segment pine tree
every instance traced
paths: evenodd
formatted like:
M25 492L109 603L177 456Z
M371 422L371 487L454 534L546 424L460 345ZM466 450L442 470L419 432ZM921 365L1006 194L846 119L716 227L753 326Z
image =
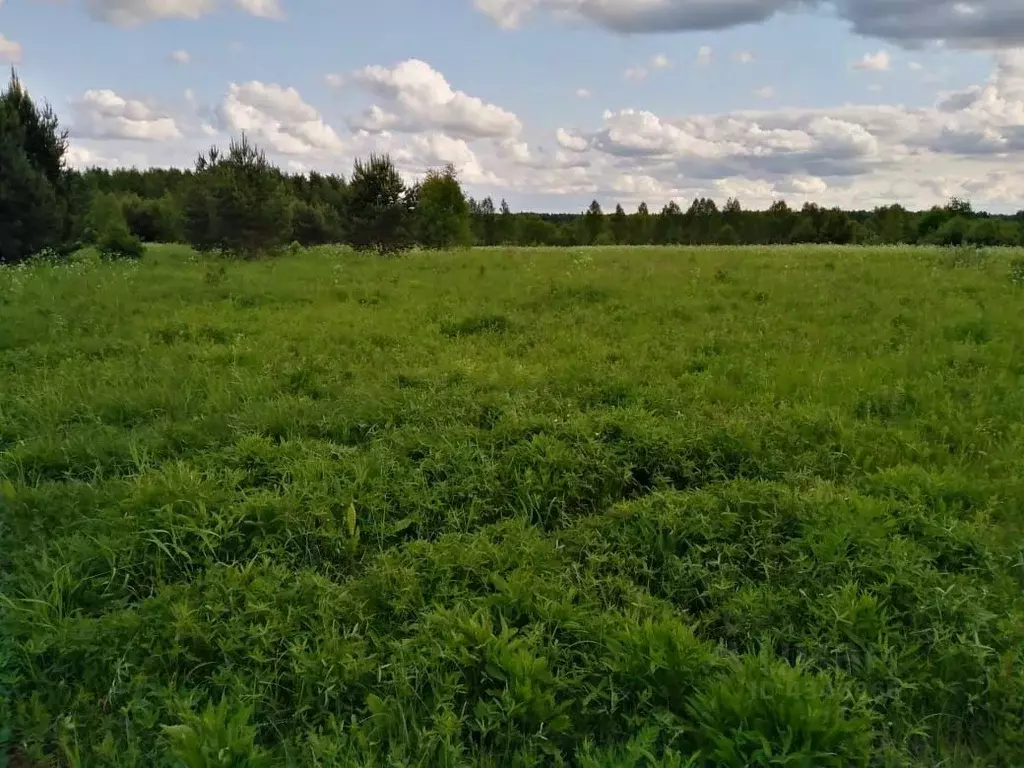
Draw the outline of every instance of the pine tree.
M239 140L231 140L227 154L223 154L215 147L197 159L195 172L185 203L186 240L198 250L215 250L229 255L250 259L279 252L291 235L292 201L283 176L269 161L264 153L243 134Z
M13 70L7 89L0 93L0 263L16 263L46 249L67 250L75 245L75 218L70 210L71 190L69 174L66 168L67 132L60 129L57 119L48 104L40 108L30 99Z
M416 187L408 190L401 176L388 155L371 155L369 161L356 160L348 188L349 226L349 241L356 250L374 250L381 254L394 254L412 247L411 224L420 190Z

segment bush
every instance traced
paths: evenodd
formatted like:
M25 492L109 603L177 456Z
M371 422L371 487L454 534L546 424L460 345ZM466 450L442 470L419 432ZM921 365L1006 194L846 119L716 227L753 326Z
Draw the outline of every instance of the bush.
M251 259L276 253L291 239L291 201L282 175L267 159L264 152L249 142L244 134L238 141L232 140L226 155L222 155L216 147L197 159L196 168L184 205L186 241L199 251L215 251L242 258Z
M86 230L89 241L93 243L105 258L141 258L144 250L141 240L130 232L124 213L121 200L111 193L97 193L93 198L87 220Z
M368 162L356 161L348 188L349 196L349 242L357 251L374 250L380 254L394 254L412 247L411 226L416 195L412 190L408 190L389 156L372 154Z
M122 207L129 231L143 242L156 243L167 243L180 242L183 238L183 228L179 203L167 193L159 199L144 199L134 195L122 199Z
M109 259L139 259L144 255L145 249L142 241L126 229L121 230L113 230L102 235L96 243L98 249L102 256Z

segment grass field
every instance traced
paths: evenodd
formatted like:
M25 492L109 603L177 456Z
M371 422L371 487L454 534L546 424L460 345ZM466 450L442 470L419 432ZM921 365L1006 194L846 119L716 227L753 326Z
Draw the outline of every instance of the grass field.
M895 248L483 250L380 260L325 249L261 263L217 264L162 247L138 265L91 263L0 271L0 734L15 765L825 766L829 765L1020 766L1024 756L1024 290L1011 279L1013 256Z

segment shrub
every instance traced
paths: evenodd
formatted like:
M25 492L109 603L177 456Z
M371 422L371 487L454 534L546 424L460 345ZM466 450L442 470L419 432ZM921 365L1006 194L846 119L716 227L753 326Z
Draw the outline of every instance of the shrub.
M292 206L283 177L262 152L243 135L239 140L232 140L226 156L213 146L207 155L197 158L195 173L185 201L185 232L187 242L199 251L218 251L225 254L248 259L274 254L290 239Z
M349 186L349 241L357 251L374 250L381 254L394 254L412 247L411 231L411 212L415 207L415 194L408 190L389 156L385 155L371 155L369 161L356 160Z
M109 258L141 258L144 250L141 240L130 232L120 200L111 193L98 193L93 198L87 220L86 231L90 242L94 243L103 256Z
M140 259L144 254L145 248L141 240L126 229L118 229L103 234L96 243L97 248L104 257L111 259Z
M179 203L168 194L158 199L144 199L134 195L122 199L122 209L130 232L144 242L157 243L165 243L180 242L183 237L181 214Z

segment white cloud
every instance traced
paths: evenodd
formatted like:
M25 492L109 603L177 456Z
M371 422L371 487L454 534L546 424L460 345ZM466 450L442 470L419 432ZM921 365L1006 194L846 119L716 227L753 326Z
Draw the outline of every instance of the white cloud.
M215 10L217 0L86 0L86 6L89 12L94 18L122 27L130 27L158 19L196 19Z
M22 47L18 42L7 39L4 35L0 34L0 60L16 64L21 61L22 53Z
M556 132L556 140L559 146L572 152L582 152L587 149L588 144L587 140L583 137L571 133L560 127Z
M73 127L73 135L91 138L110 138L157 142L178 139L182 134L175 120L143 101L126 98L109 89L87 90L73 105L75 116Z
M520 27L529 16L542 12L551 17L581 21L621 34L719 30L763 22L783 12L834 12L858 34L888 40L908 48L918 47L923 43L942 41L952 48L1018 47L1024 44L1024 4L1013 0L975 0L969 3L946 0L783 0L474 0L475 7L505 28Z
M924 70L924 66L920 63L915 61L908 62L908 68L912 71L916 72L920 72Z
M575 91L577 98L582 99L586 99L591 98L592 94L590 90L586 88L579 88Z
M659 191L658 199L709 194L720 197L741 193L747 203L764 206L780 194L830 205L864 207L898 200L912 206L928 206L955 194L1007 207L1018 206L1024 195L1024 177L1006 170L1024 162L1024 53L1000 55L988 83L945 95L933 107L912 109L898 106L851 106L822 109L780 109L668 118L640 110L605 111L602 128L588 132L561 130L556 137L560 147L575 150L582 164L572 171L573 187L625 191L628 186Z
M708 66L712 63L713 57L713 49L709 46L705 45L700 47L697 54L696 61L699 66Z
M748 51L740 51L735 56L736 61L741 64L750 64L754 62L755 58L754 54Z
M670 67L671 63L667 56L663 54L659 54L652 57L651 64L652 68L659 69Z
M172 61L179 64L186 65L191 62L191 56L186 50L176 50L169 55Z
M243 84L231 84L227 95L219 108L219 118L223 127L232 132L246 132L267 143L276 151L288 155L299 155L343 151L345 144L333 129L325 123L316 109L304 101L297 89L251 81Z
M436 130L461 138L505 137L518 135L523 126L516 115L497 106L452 88L442 74L420 59L408 59L390 69L380 66L368 66L353 73L348 80L365 88L386 102L386 107L375 105L362 116L354 121L355 125L369 131L393 130L414 133Z
M236 6L247 13L257 17L277 20L285 18L283 12L280 6L279 0L234 0Z
M775 87L768 85L756 89L753 93L757 98L766 100L774 98L776 94Z
M164 19L197 19L216 10L220 4L217 0L85 0L86 9L93 18L121 27L132 27L149 22ZM272 19L283 18L279 0L233 0L234 7L250 15Z
M860 59L850 64L851 69L858 70L887 71L891 69L891 56L886 50L881 50L873 54L866 54Z
M628 68L624 71L623 75L625 79L631 82L638 82L646 79L649 73L647 69L643 67L634 67L632 68Z

